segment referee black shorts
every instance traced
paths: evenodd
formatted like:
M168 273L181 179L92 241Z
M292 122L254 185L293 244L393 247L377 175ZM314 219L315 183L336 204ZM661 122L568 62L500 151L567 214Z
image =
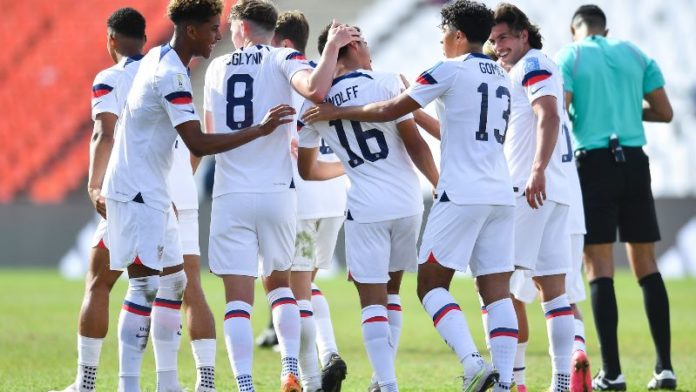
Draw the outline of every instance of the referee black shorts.
M649 159L641 147L624 147L626 161L618 164L608 148L597 149L582 151L575 156L582 190L587 233L585 237L585 244L595 244L612 243L616 241L617 227L618 229L620 242L639 243L659 242L660 237L651 185L651 179L649 167Z

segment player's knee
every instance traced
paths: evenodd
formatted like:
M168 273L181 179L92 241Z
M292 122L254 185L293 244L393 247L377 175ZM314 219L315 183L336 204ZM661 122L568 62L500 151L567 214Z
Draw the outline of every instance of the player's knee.
M152 303L156 297L160 282L160 277L156 275L134 278L129 279L129 286L128 290L138 295L142 295L148 303Z
M160 279L159 289L160 293L165 293L165 298L171 297L175 299L179 299L183 298L187 285L188 279L184 270L178 270L180 271L167 275L161 276Z

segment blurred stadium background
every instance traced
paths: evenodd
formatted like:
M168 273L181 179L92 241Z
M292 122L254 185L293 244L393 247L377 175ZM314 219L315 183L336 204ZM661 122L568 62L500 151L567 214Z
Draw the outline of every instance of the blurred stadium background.
M172 27L165 15L167 0L32 0L28 1L0 0L3 21L0 25L0 38L5 54L0 61L0 105L4 110L0 127L0 267L60 267L66 275L81 276L96 217L85 192L91 130L90 99L91 84L97 72L112 64L105 50L105 22L109 14L118 7L128 5L137 8L147 19L148 48L165 42L171 37ZM660 65L667 81L666 87L676 115L670 125L647 125L653 184L663 239L657 246L663 271L667 276L696 275L696 72L696 52L688 41L696 16L696 0L672 0L668 2L624 0L597 0L607 14L611 37L632 40ZM332 18L360 26L372 51L374 69L402 73L412 80L441 57L439 22L439 10L443 1L405 0L277 0L279 9L300 9L307 15L311 28L308 57L317 58L316 35ZM573 11L585 1L577 0L554 1L514 0L540 27L545 40L544 52L552 56L571 40L569 25ZM197 175L201 203L201 249L206 260L211 159L207 159ZM199 110L207 61L196 61L191 68ZM226 25L223 40L217 45L213 57L233 50ZM623 250L616 246L620 262L625 264ZM430 140L433 149L439 155L436 141ZM233 2L226 0L225 16ZM497 1L484 1L494 7Z

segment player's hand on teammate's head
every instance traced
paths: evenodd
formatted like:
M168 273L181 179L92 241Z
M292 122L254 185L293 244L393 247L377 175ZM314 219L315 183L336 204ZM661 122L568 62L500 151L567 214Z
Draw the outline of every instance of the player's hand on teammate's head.
M260 125L263 135L267 135L273 132L278 127L281 125L290 123L294 120L295 109L287 104L282 104L274 107L268 111Z
M97 189L89 188L88 192L90 199L97 213L105 219L106 219L106 209L105 198L101 194L101 190Z
M361 41L362 37L360 31L356 28L352 26L345 24L340 24L334 19L331 27L329 31L327 39L327 43L333 43L338 49L352 42Z
M311 124L316 122L332 120L338 118L337 113L337 107L332 104L328 103L322 103L310 108L304 113L302 117L302 121L306 124Z

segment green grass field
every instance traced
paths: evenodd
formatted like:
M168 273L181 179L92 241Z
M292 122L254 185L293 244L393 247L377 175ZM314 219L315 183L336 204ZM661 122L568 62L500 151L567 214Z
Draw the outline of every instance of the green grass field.
M80 306L83 286L82 281L66 281L54 271L38 270L0 270L0 391L44 391L65 386L73 380L76 360L76 318ZM460 368L454 355L440 339L415 295L415 276L410 276L405 281L402 293L404 324L397 362L397 372L401 391L454 391L460 389ZM644 390L651 373L654 355L639 287L627 272L621 272L616 281L620 310L620 347L624 371L630 391ZM364 391L369 383L371 371L361 340L359 307L354 288L346 281L337 278L318 282L330 302L339 348L348 365L349 373L343 391ZM696 391L696 280L668 280L667 285L671 299L673 358L681 391ZM550 371L544 322L539 305L530 306L531 337L527 361L527 384L531 391L542 391L547 384ZM97 390L112 391L116 390L118 376L117 345L115 334L118 310L126 288L126 281L120 281L112 294L110 332L103 347ZM236 391L221 331L224 302L222 286L218 278L205 274L204 287L216 317L218 326L217 379L218 391ZM479 348L485 348L478 306L471 280L459 279L453 283L453 291L466 315ZM279 357L274 351L258 349L255 353L255 383L258 391L275 391L278 385ZM195 373L188 337L184 336L179 357L180 377L183 386L193 389ZM588 351L595 364L599 363L597 342L588 302L581 305L586 316ZM153 355L149 344L144 362L142 382L143 391L154 391L155 379ZM268 312L261 292L257 291L257 305L252 317L255 332L260 331L267 322Z

